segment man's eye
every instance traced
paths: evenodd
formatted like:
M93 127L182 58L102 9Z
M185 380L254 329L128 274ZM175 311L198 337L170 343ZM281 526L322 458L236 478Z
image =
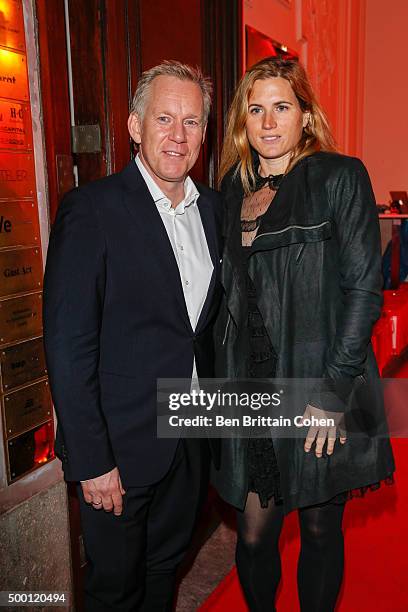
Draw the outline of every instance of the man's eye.
M164 123L168 123L170 120L170 118L166 116L159 116L158 119L159 122Z
M184 124L187 126L191 127L195 127L199 125L198 121L191 119L187 120L185 120Z

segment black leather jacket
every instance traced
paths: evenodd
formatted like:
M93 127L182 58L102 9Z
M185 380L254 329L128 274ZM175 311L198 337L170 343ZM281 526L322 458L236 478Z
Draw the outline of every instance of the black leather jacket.
M380 233L375 202L368 174L360 160L337 154L319 152L303 159L285 176L271 206L271 213L264 216L253 244L247 269L257 290L258 305L271 341L278 355L276 376L282 378L314 378L322 381L314 396L304 400L332 411L345 410L345 397L351 394L365 396L364 405L370 404L370 435L346 442L345 447L336 444L332 457L317 459L313 453L305 454L302 439L273 439L281 476L285 511L325 501L338 493L376 482L389 476L394 468L392 453L386 431L381 393L363 382L379 377L370 342L373 325L380 315L382 296ZM240 212L243 194L241 181L231 171L224 179L222 188L225 210L225 245L221 278L225 295L217 326L217 376L231 378L245 377L246 317L245 274L241 261ZM214 482L222 497L241 509L246 501L246 440L223 440L220 470L214 472ZM347 389L345 394L338 393L336 386Z

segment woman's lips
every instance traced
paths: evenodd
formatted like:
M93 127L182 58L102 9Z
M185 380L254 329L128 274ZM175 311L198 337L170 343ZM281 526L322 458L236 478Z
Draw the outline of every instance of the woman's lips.
M263 136L262 135L261 140L268 143L273 143L278 141L281 137L280 135L274 135L272 136Z

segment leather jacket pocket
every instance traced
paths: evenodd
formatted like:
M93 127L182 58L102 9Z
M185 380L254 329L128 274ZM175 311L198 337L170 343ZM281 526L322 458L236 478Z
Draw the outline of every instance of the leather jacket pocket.
M266 231L257 235L252 244L252 251L269 250L296 244L300 245L309 243L318 242L329 239L332 235L331 220L324 220L320 222L308 225L304 224L292 224L276 230Z

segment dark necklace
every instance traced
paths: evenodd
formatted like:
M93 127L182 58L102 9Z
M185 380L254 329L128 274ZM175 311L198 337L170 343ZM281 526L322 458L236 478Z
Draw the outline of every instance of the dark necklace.
M284 176L284 174L274 175L270 175L266 177L261 177L257 172L255 183L255 191L257 191L263 187L268 184L269 188L274 191L277 191Z
M259 215L256 219L250 220L241 219L241 232L252 232L256 230L260 225L261 220L264 215Z

